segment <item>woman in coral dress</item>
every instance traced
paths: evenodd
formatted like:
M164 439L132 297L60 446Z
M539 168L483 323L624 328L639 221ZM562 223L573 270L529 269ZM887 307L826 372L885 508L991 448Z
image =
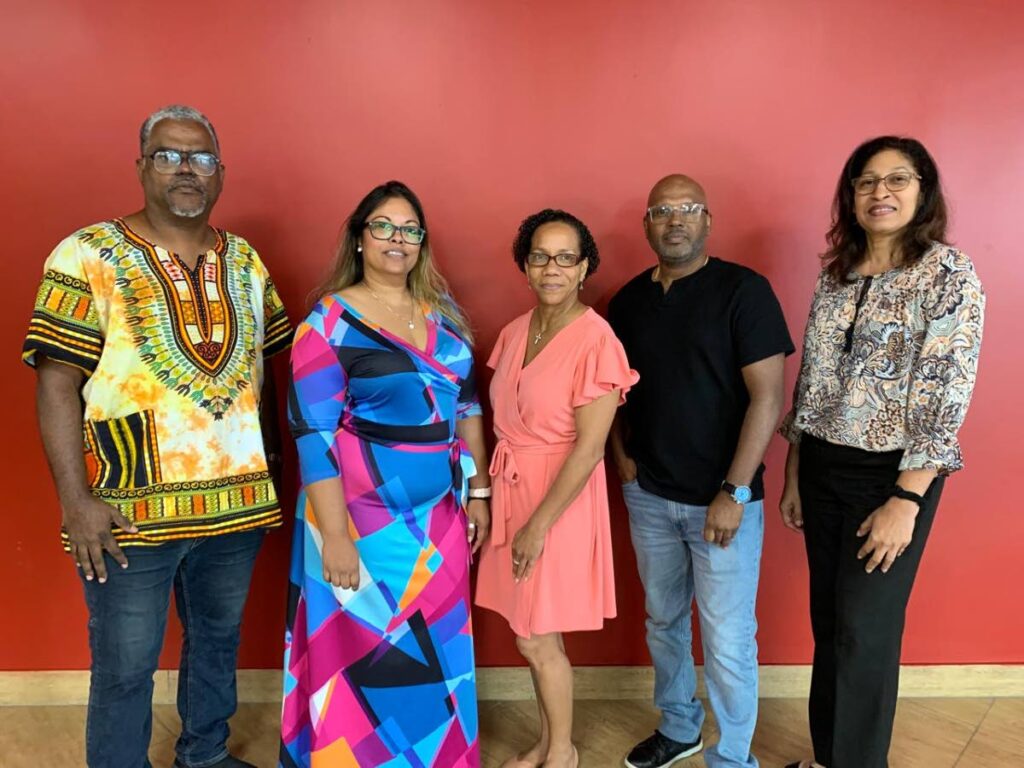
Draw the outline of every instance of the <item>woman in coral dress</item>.
M488 364L495 372L490 391L497 442L490 467L493 487L492 539L482 549L475 602L504 616L517 636L517 646L531 667L540 713L540 735L535 745L505 761L505 768L571 768L579 763L572 741L572 672L561 638L563 632L601 629L604 619L616 616L606 480L603 461L605 441L616 409L638 377L629 367L624 350L606 322L578 298L584 279L597 269L599 257L594 241L584 223L564 211L545 210L524 220L513 247L515 259L538 298L538 306L510 323L502 330Z

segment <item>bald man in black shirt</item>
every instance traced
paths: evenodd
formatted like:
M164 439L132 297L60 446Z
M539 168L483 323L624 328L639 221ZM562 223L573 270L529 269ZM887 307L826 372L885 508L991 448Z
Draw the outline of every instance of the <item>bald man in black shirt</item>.
M749 751L757 716L757 659L755 606L763 532L763 457L784 406L783 362L794 349L779 303L766 279L748 268L708 256L705 246L713 222L703 188L689 176L673 175L660 180L650 193L643 229L659 263L625 284L609 305L609 319L641 379L617 417L610 444L629 512L631 532L646 596L647 640L655 670L655 703L663 714L657 731L634 748L625 761L630 768L660 768L701 750L704 710L696 695L696 677L691 647L691 604L696 597L704 644L706 685L721 733L719 742L704 753L708 768L756 768L758 761Z

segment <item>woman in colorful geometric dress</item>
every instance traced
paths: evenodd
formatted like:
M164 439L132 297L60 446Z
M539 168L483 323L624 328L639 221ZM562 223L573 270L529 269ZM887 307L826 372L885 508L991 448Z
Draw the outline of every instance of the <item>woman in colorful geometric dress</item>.
M484 457L485 450L468 327L431 260L428 231L419 199L403 184L392 181L371 190L348 219L334 272L296 335L288 416L299 454L302 487L297 502L287 623L280 764L282 768L387 766L418 768L474 768L479 765L477 710L469 593L469 561L489 532L487 473L474 474L472 457Z
M585 224L567 212L548 209L525 219L513 246L515 260L537 298L537 306L508 324L501 332L488 364L495 371L490 390L497 442L490 469L494 482L494 534L482 552L477 582L476 603L505 616L516 636L517 646L530 665L539 707L540 727L536 743L504 762L504 768L574 768L579 759L572 742L572 670L561 639L564 632L601 629L604 619L616 616L608 500L603 458L606 438L617 408L639 377L629 366L623 348L606 321L578 298L585 278L596 271L600 255Z

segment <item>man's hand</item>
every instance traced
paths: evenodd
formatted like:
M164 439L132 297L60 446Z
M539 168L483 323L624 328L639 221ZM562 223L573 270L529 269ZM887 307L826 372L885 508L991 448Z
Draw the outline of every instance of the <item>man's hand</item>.
M128 560L112 535L111 526L116 526L127 532L136 533L137 527L121 514L118 509L89 494L63 505L63 526L68 536L72 555L89 582L96 578L100 584L107 582L107 572L103 552L108 553L123 568L128 568Z
M743 505L737 503L722 489L714 498L708 508L704 530L704 538L706 542L719 544L722 548L726 548L734 537L740 525L744 509Z
M636 462L631 458L623 456L615 461L615 466L621 482L624 485L636 479L638 472Z

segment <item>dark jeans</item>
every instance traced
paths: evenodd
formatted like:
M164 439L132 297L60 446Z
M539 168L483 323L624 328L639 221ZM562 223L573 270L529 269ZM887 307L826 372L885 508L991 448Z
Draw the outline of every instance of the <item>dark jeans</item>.
M871 575L865 572L866 561L855 558L865 539L855 535L863 520L888 499L898 476L902 451L879 453L830 444L805 434L800 445L799 485L804 521L804 535L810 570L810 609L815 646L809 706L810 728L816 761L830 768L886 768L898 691L900 655L906 607L944 483L937 477L925 495L926 502L918 515L911 543L885 575L877 568Z
M172 587L183 634L177 702L183 730L176 744L177 761L190 768L211 765L227 755L228 720L236 710L235 671L241 619L255 559L265 534L264 529L163 543L154 547L128 547L125 551L130 567L124 570L106 555L107 583L83 581L89 617L89 634L92 659L86 738L88 768L151 768L147 755L151 737L153 680L163 642Z

